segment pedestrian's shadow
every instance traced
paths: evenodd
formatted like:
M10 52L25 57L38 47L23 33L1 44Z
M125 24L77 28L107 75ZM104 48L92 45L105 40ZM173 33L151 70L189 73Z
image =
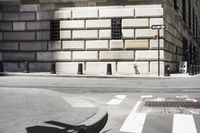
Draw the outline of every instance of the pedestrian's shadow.
M84 133L83 128L82 130L80 126L78 127L67 124L62 123L60 122L52 121L48 121L44 123L52 125L55 127L42 126L38 126L28 127L26 128L27 132L28 133L67 133L67 130L74 130L79 132L77 133ZM59 128L56 128L57 127Z

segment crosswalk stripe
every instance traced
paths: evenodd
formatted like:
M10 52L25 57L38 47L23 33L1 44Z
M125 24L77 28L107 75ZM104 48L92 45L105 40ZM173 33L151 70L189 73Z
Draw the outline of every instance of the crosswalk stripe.
M200 133L200 116L198 115L193 115L194 121L196 125L197 131L199 133Z
M174 114L173 125L173 129L172 133L197 133L196 127L194 121L193 115L188 115L178 114Z
M115 98L111 99L110 101L105 104L109 105L117 105L121 104L121 102L128 96L124 95L116 95Z
M131 112L126 119L122 126L120 130L120 132L131 132L138 133L142 133L143 126L145 121L146 115L145 113L136 113L136 111L141 103L141 101L138 101L134 107Z

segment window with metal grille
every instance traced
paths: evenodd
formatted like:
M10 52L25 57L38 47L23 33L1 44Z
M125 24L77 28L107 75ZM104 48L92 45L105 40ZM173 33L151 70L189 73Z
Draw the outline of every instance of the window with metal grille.
M51 41L56 41L60 40L60 21L58 20L51 20L50 25L50 37Z
M122 39L122 23L121 25L122 19L120 18L113 18L112 21L112 39Z

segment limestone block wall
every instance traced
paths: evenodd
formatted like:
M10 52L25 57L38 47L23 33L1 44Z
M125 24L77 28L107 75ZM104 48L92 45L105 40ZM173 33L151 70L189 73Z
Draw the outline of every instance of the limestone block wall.
M150 25L157 24L164 24L164 8L160 5L147 5L125 6L84 7L69 7L57 9L46 6L34 5L20 5L19 12L2 12L0 15L1 22L0 23L0 60L4 62L5 71L24 71L24 62L30 62L30 72L46 71L49 72L51 68L51 62L56 62L56 71L60 73L77 74L78 66L78 62L83 64L85 74L100 74L105 75L107 69L106 67L108 63L112 63L112 70L113 74L125 74L130 75L135 73L133 66L136 63L141 74L157 74L158 68L157 60L158 56L157 48L158 50L157 40L153 40L153 36L157 34L157 30L152 30ZM164 74L164 68L165 62L177 62L177 54L173 44L165 45L168 43L163 40L167 38L167 33L161 30L161 49L160 53L161 61L161 74ZM122 18L122 40L113 40L111 36L111 18ZM50 41L50 20L60 20L60 41Z
M186 60L182 57L186 51L188 55L193 56L195 52L194 51L190 51L190 46L195 47L197 52L198 52L197 56L199 56L200 55L199 50L200 52L200 45L195 36L200 33L194 33L199 31L199 23L200 17L198 4L200 2L195 0L190 0L190 1L186 1L185 6L185 13L183 17L183 4L182 1L177 1L177 5L178 9L177 10L174 8L174 4L173 1L165 1L163 5L164 11L164 24L166 25L166 29L164 33L165 35L165 41L164 43L166 52L170 53L171 57L170 57L172 62L165 62L168 64L172 67L174 71L178 69L180 61L184 61ZM200 62L199 63L195 63L190 60L188 63L193 64L199 64ZM184 47L184 43L187 43L187 47L185 50ZM195 18L192 17L195 13ZM191 4L189 9L189 2ZM183 18L184 16L185 18L185 22ZM194 13L194 14L192 13L194 9ZM193 30L194 26L196 28ZM194 19L198 19L196 20L192 20ZM189 57L187 58L191 58L193 57ZM191 10L190 12L188 11ZM184 41L186 40L187 42Z

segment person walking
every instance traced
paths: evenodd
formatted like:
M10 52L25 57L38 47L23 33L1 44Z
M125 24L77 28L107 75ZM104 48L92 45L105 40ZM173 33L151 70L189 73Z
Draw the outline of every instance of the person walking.
M140 75L138 68L138 65L136 64L134 64L134 68L135 72L136 75Z

